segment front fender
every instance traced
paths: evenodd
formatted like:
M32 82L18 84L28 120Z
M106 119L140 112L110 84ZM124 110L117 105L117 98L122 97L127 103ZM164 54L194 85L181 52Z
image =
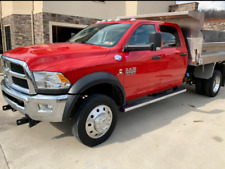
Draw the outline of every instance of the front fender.
M82 93L91 87L96 86L94 85L105 84L110 84L116 87L120 90L121 94L123 97L123 102L124 104L126 99L125 96L125 92L123 87L119 80L112 74L111 74L107 72L95 72L97 73L92 73L85 76L78 80L70 89L68 93L71 94L80 94Z
M74 105L82 95L83 92L90 88L100 84L109 84L113 86L117 95L120 98L117 98L120 104L120 106L123 106L126 102L126 97L124 89L122 85L118 79L112 74L105 72L95 72L97 73L92 73L85 76L80 79L70 88L69 93L68 91L69 96L64 112L63 121L64 121L69 118L70 114L72 114L73 109Z

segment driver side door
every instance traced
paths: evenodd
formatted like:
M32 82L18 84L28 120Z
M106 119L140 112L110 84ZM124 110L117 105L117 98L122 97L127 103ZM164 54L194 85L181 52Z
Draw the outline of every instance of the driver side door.
M131 100L131 99L139 97L156 92L159 88L161 82L162 65L161 58L162 58L160 50L152 51L148 50L145 50L141 51L133 51L125 52L125 60L124 64L125 72L124 81L125 91L127 96L127 100ZM148 44L149 42L149 38L151 33L156 32L155 29L155 25L153 24L143 24L138 27L131 36L127 43L129 45L139 45Z

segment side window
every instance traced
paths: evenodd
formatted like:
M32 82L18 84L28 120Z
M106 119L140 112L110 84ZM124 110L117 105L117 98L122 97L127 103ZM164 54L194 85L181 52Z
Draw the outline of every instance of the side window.
M170 26L160 25L160 30L162 35L163 47L164 48L180 47L181 45L180 46L180 41L178 33L176 29L176 28Z
M128 42L129 45L133 45L148 44L149 42L149 37L151 33L155 32L155 26L153 25L142 25L138 27L135 31L130 38Z

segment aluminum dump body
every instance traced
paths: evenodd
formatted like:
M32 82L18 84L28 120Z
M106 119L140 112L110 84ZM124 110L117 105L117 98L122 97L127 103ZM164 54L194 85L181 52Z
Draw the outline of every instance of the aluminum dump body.
M116 17L119 19L131 19L133 18L139 20L152 20L169 22L178 24L180 27L182 31L187 44L187 46L189 53L188 64L194 66L203 65L211 63L221 62L225 61L225 42L204 42L204 35L202 31L204 22L204 13L200 12L192 11L183 11L181 12L157 13L158 14L149 14L133 16Z

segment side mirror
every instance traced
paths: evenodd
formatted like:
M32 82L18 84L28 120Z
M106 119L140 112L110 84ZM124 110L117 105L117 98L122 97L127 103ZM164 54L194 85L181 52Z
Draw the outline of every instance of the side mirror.
M151 44L136 45L126 45L123 50L123 52L136 51L151 50L152 50L152 48L153 44L149 43Z
M150 33L149 40L149 44L133 45L126 45L123 50L124 52L135 51L139 51L148 50L155 51L159 49L160 47L161 49L162 38L161 33L155 32L151 34Z
M159 49L160 47L161 49L162 39L161 33L157 32L153 32L155 33L150 34L149 39L150 44L154 44L152 45L152 49L151 50L155 51Z

